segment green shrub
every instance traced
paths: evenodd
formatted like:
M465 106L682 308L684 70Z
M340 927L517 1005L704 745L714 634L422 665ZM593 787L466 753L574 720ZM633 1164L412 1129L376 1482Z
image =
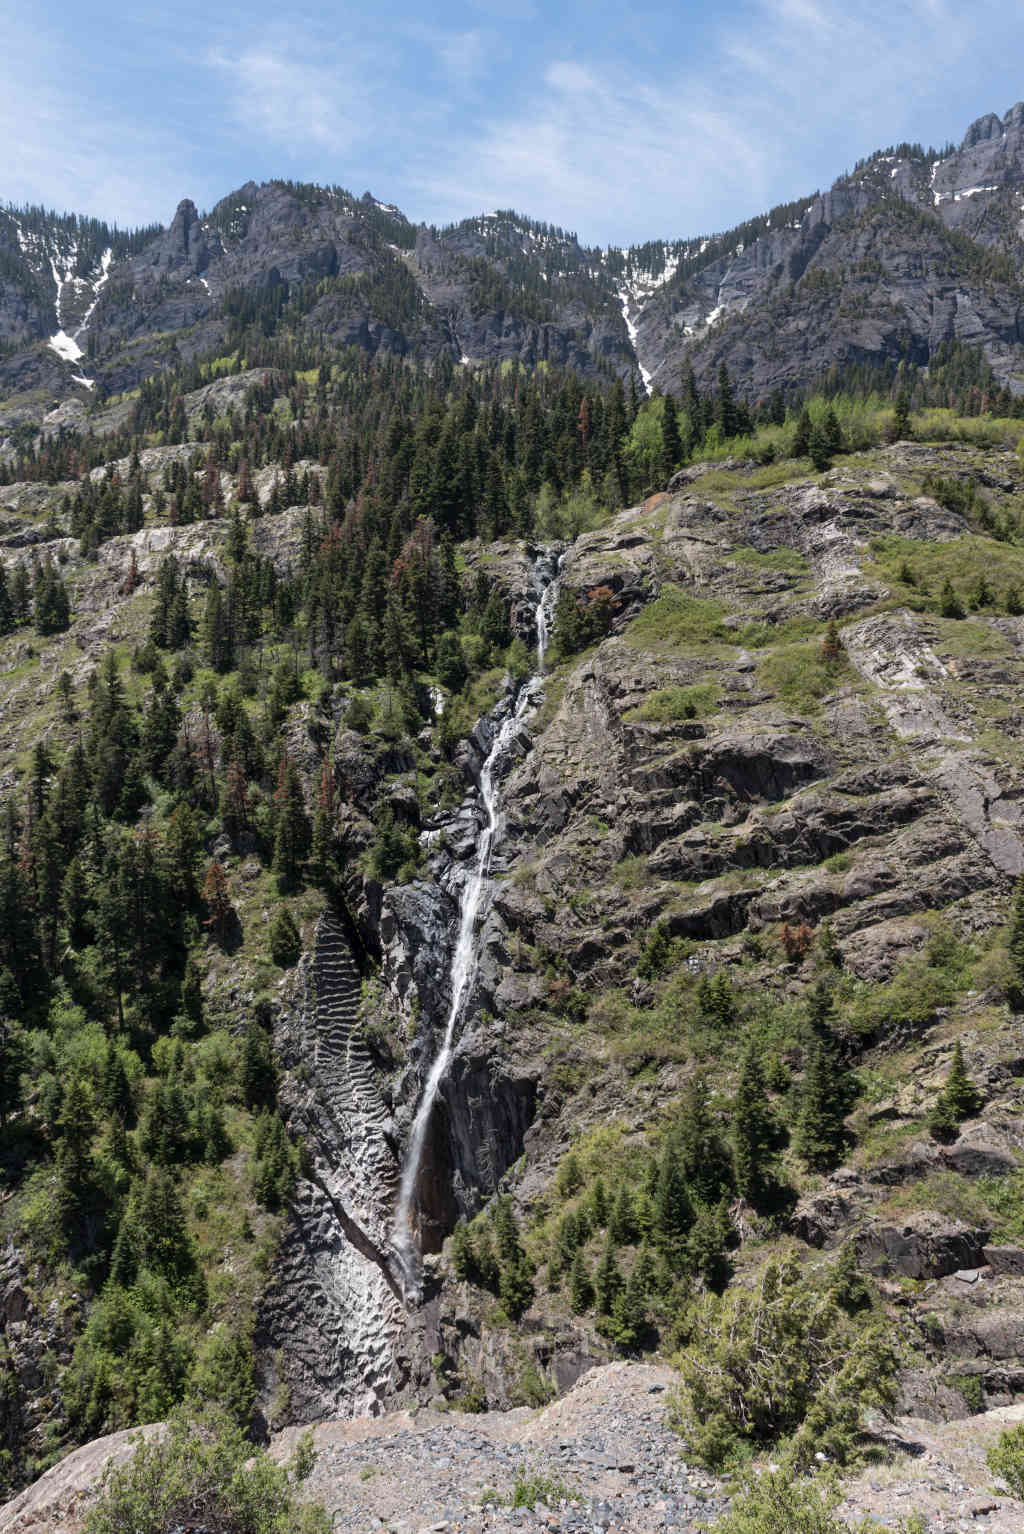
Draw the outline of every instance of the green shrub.
M951 1375L946 1382L963 1396L971 1412L977 1414L984 1410L984 1388L981 1376L977 1375Z
M539 1472L530 1472L523 1466L517 1470L509 1502L511 1507L533 1509L538 1501L542 1501L550 1505L559 1500L568 1498L573 1494L566 1483L559 1478Z
M835 1509L842 1495L831 1480L823 1486L816 1482L794 1480L787 1469L779 1469L745 1481L725 1517L714 1524L714 1534L850 1534L850 1526L836 1515ZM896 1526L897 1534L926 1534L926 1525L922 1514L912 1513L906 1518L901 1518ZM866 1518L855 1526L855 1534L875 1534L880 1527L873 1519Z
M657 598L646 606L627 626L623 636L632 644L660 648L686 648L715 642L734 643L734 638L722 624L728 609L717 600L692 597L677 586L666 582Z
M215 1410L242 1430L248 1428L256 1398L251 1330L247 1327L232 1331L220 1323L202 1340L196 1352L188 1389L189 1402L200 1414L205 1409Z
M823 1490L813 1483L794 1480L788 1470L782 1469L747 1480L739 1494L734 1498L728 1514L714 1525L715 1534L848 1534L847 1526L834 1514L840 1496L833 1486Z
M714 711L718 705L719 688L708 682L687 687L671 686L657 690L648 696L638 708L629 712L626 717L629 721L635 720L659 723L667 723L702 717Z
M452 1400L452 1405L455 1410L468 1414L479 1414L488 1411L488 1402L483 1386L478 1380L470 1379L461 1393Z
M672 1400L672 1420L686 1438L691 1455L716 1469L757 1449L787 1439L786 1451L797 1468L812 1462L817 1451L842 1464L851 1457L865 1407L892 1405L896 1360L893 1350L868 1320L845 1312L830 1285L802 1280L795 1256L780 1263L768 1262L752 1290L733 1288L723 1296L704 1295L694 1308L690 1326L691 1344L676 1358L681 1383Z
M1003 1432L996 1443L986 1451L986 1460L989 1468L1004 1480L1015 1498L1024 1500L1024 1422Z
M810 714L817 710L820 699L836 689L842 679L843 672L849 669L840 645L840 654L833 659L823 658L821 642L808 641L780 646L763 661L759 670L759 679L762 685L776 694L785 705Z
M194 1420L179 1411L171 1418L167 1435L141 1442L131 1461L105 1471L98 1500L86 1519L86 1534L169 1534L183 1527L208 1527L222 1534L329 1534L331 1523L322 1505L301 1505L296 1497L288 1468L276 1465L264 1451L257 1451L230 1420L216 1411Z

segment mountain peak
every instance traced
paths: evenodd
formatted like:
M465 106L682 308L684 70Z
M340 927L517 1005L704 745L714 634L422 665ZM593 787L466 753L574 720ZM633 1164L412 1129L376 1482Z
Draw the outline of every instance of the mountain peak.
M995 113L987 113L971 124L966 133L961 146L962 150L970 149L979 143L1001 137L1003 130L1003 122Z

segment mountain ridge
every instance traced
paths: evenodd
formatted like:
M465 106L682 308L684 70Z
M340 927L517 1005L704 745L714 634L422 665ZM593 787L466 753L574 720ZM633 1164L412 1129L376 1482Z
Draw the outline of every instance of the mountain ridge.
M277 180L245 183L204 214L183 198L167 228L125 234L95 220L8 208L0 212L0 388L23 400L24 417L40 419L44 393L121 392L178 360L210 354L230 335L230 306L249 300L268 327L287 305L292 321L332 345L471 363L511 360L569 365L585 376L607 374L676 392L686 365L706 385L725 361L740 392L753 401L777 388L793 395L813 365L823 372L864 362L926 364L938 343L955 339L981 347L1001 383L1024 390L1024 102L999 117L989 112L970 125L957 149L927 150L907 144L881 149L822 191L790 201L719 234L648 242L625 249L582 246L573 233L503 209L441 227L411 223L394 204L328 187Z

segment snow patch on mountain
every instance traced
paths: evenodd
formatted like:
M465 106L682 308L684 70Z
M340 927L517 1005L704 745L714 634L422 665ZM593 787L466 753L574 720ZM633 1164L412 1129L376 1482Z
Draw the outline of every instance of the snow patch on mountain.
M86 312L82 321L74 333L77 337L87 328L99 300L99 296L109 277L109 270L112 262L113 254L112 250L109 246L102 255L100 276L92 286L93 300Z
M632 296L628 285L624 283L618 287L618 295L623 318L631 345L635 355L645 391L649 392L652 380L652 376L640 361L637 345L638 329L631 315Z
M61 328L57 333L49 338L47 343L52 350L65 361L72 362L77 362L83 355L82 349L78 346L75 340Z
M48 346L63 360L70 363L80 362L84 353L77 340L87 328L98 303L101 292L108 280L113 257L112 249L108 246L101 258L99 277L91 284L74 275L74 264L77 257L77 247L73 245L69 254L64 254L64 271L59 271L55 258L50 256L50 267L57 289L55 308L58 331L48 339ZM78 289L84 287L91 287L92 299L81 321L71 334L67 333L61 323L61 309L65 291L68 286ZM84 371L72 375L72 381L90 390L95 387L95 381L85 376Z

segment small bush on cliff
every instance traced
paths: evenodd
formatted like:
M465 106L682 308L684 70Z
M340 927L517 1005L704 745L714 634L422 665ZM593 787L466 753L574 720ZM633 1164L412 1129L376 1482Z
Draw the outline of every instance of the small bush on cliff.
M789 1458L797 1469L811 1463L819 1450L839 1464L851 1458L864 1411L869 1405L891 1407L896 1360L892 1348L866 1318L847 1313L832 1286L802 1279L797 1261L792 1256L782 1263L768 1262L753 1289L732 1289L723 1296L703 1295L690 1317L691 1342L676 1359L681 1381L673 1402L674 1423L685 1437L691 1454L715 1469L782 1440Z
M86 1519L86 1534L168 1534L183 1527L208 1529L211 1534L329 1534L330 1520L322 1505L300 1505L293 1488L299 1466L279 1467L262 1451L253 1454L253 1446L227 1418L215 1411L192 1421L180 1411L171 1418L167 1435L141 1443L130 1461L105 1471L99 1498Z
M1004 1480L1015 1498L1024 1500L1024 1422L1003 1432L996 1443L986 1451L986 1460L989 1468Z
M850 1526L837 1515L835 1509L842 1496L836 1484L794 1480L788 1470L781 1469L746 1479L725 1517L714 1524L715 1534L850 1534ZM896 1526L898 1534L926 1534L926 1526L921 1514L912 1513L906 1518L901 1518ZM879 1526L874 1520L867 1518L855 1525L855 1534L875 1534Z
M834 1513L839 1497L834 1488L821 1489L814 1484L795 1481L787 1470L778 1470L747 1481L732 1503L729 1513L714 1525L717 1534L848 1534L847 1527Z

